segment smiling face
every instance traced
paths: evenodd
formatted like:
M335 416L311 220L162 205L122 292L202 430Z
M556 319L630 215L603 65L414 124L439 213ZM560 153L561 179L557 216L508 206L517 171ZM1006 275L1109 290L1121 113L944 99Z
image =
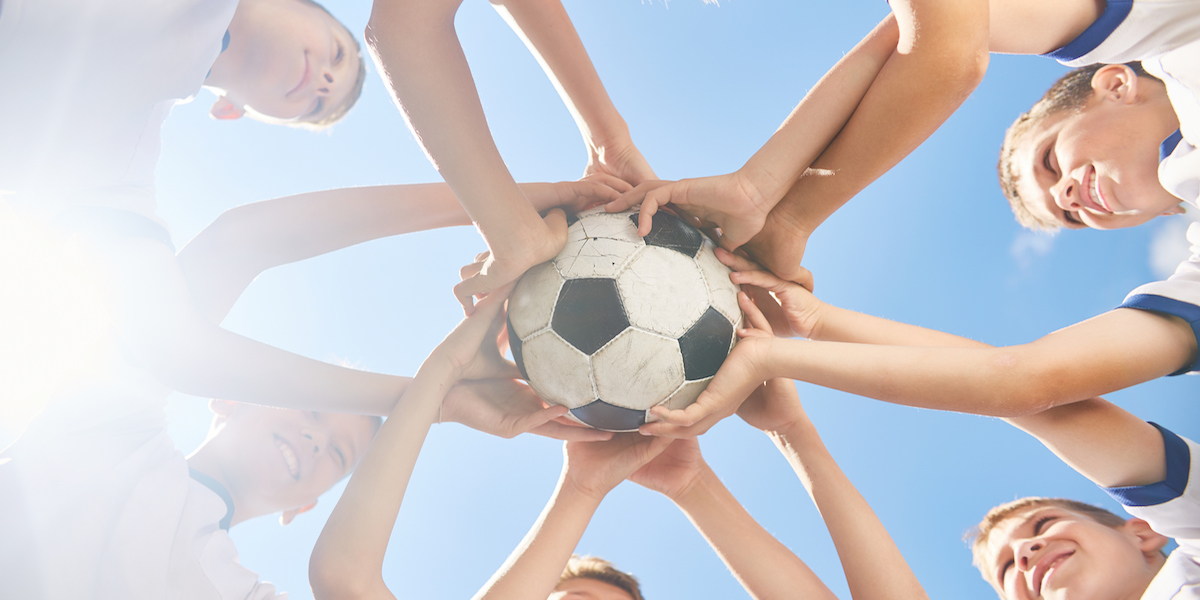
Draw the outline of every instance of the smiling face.
M1139 599L1163 563L1159 551L1167 539L1150 531L1143 521L1131 520L1117 528L1102 524L1088 516L1059 506L1041 504L1018 510L999 521L989 532L977 558L982 574L1004 600L1114 600Z
M229 27L230 45L218 58L205 84L221 91L226 104L224 118L240 116L242 108L279 121L319 123L355 100L361 87L361 59L356 41L347 29L322 8L304 0L250 0L240 4ZM222 118L218 111L223 103L219 100L213 115Z
M1098 70L1092 80L1093 95L1081 110L1061 112L1045 117L1015 142L1011 167L1019 200L1038 220L1052 227L1111 229L1136 226L1164 214L1178 214L1181 200L1165 190L1158 181L1159 145L1180 126L1161 83L1149 78L1140 78L1124 65L1109 65Z
M218 411L214 432L201 450L220 464L217 479L228 488L239 513L252 515L300 509L309 505L351 471L365 451L377 428L371 418L359 415L281 409L236 403L213 402L214 410Z

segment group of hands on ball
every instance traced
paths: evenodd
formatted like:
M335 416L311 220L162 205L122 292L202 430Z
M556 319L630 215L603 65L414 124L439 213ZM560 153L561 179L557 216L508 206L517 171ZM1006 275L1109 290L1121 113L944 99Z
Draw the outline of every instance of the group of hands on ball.
M444 399L441 418L507 438L526 432L565 440L564 483L598 499L626 478L677 500L706 469L696 438L718 421L736 412L747 423L770 434L797 426L810 427L791 379L773 377L763 369L770 342L777 337L809 337L818 325L823 303L812 294L812 274L803 269L798 282L783 280L751 260L728 249L749 236L742 232L738 238L719 230L717 258L732 270L731 281L742 288L737 297L747 325L737 331L739 340L706 390L687 409L652 408L651 415L658 420L642 426L638 433L615 434L584 427L567 418L567 407L546 405L523 381L515 364L503 357L507 346L504 305L515 284L514 280L485 293L472 292L482 282L499 281L505 262L494 260L491 252L482 253L459 271L463 281L455 289L455 294L467 293L467 316L428 357L451 365L456 387ZM606 200L609 212L618 212L641 202L638 235L648 235L652 216L662 205L702 187L697 179L672 182L652 180L637 186L609 174L595 173L563 188L563 204L576 211ZM559 249L566 243L566 221L563 209L551 209L543 219L549 228L561 230ZM682 214L691 223L711 231L725 219L708 211L701 216ZM734 175L705 178L704 186L722 185Z

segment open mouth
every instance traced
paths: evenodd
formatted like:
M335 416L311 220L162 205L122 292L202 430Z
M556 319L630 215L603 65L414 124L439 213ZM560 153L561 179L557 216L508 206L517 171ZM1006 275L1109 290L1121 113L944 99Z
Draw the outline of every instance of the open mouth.
M294 449L285 441L281 437L275 436L275 443L280 452L283 457L290 475L294 479L298 481L299 477L299 461Z
M1051 555L1043 558L1035 568L1033 575L1034 591L1035 597L1040 597L1044 583L1050 579L1054 574L1056 570L1065 560L1073 555L1075 551L1067 551L1055 555Z
M1094 212L1113 213L1112 209L1108 206L1100 190L1097 175L1094 166L1088 170L1086 177L1086 183L1088 195L1088 207Z

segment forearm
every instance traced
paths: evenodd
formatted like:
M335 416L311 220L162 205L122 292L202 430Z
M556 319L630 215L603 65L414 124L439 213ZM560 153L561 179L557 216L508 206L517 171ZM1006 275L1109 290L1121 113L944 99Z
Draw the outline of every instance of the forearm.
M764 341L762 378L787 377L899 404L1001 417L1027 416L1055 406L1094 397L1171 373L1188 363L1195 351L1195 339L1185 322L1131 309L1119 309L1044 337L1029 344L1001 348L923 347L875 345L769 339Z
M181 250L178 257L196 306L215 323L219 323L253 279L265 270L380 238L436 228L470 224L469 218L447 185L442 183L348 188L314 192L248 204L226 211Z
M984 75L988 61L987 42L988 3L977 0L925 0L908 2L892 1L899 28L898 45L840 133L812 165L815 174L801 177L780 203L786 216L810 232L847 201L896 164L935 131L969 95ZM897 118L897 110L903 111L903 118Z
M674 500L754 600L780 599L801 597L814 600L825 599L832 600L836 597L799 558L755 521L710 469L706 466L693 484Z
M534 55L553 84L575 120L590 152L595 154L606 146L629 141L628 127L609 97L580 38L560 0L493 0L493 4Z
M368 43L384 78L417 139L491 246L491 238L499 236L513 237L507 229L538 226L540 219L507 170L490 133L467 62L454 28L454 16L462 0L376 0L366 34Z
M822 303L819 314L809 339L823 341L902 346L928 346L989 348L987 344L952 334L894 321L861 313Z
M155 339L139 345L138 361L168 387L187 394L287 408L381 415L388 414L410 382L409 378L350 369L311 359L232 333L210 323L198 321L169 330L159 330Z
M317 540L309 565L310 579L315 598L392 598L382 578L383 560L391 534L419 453L429 429L452 382L442 368L426 362L375 437Z
M547 505L527 535L491 579L474 597L478 600L524 600L546 598L552 593L566 564L586 529L599 503L599 499L580 492L562 477Z
M805 418L785 429L768 433L792 466L812 498L824 520L836 547L852 596L856 600L911 600L928 598L926 594L883 525L865 500L837 465L826 449L814 427Z
M1094 398L1054 408L1032 416L1010 419L1010 423L1035 437L1071 467L1098 485L1105 487L1116 487L1146 485L1161 481L1166 478L1165 452L1161 434L1151 425L1122 409L1100 398Z
M805 96L766 144L747 161L742 170L772 204L778 201L822 152L846 122L896 47L898 35L895 19L889 16L833 67Z

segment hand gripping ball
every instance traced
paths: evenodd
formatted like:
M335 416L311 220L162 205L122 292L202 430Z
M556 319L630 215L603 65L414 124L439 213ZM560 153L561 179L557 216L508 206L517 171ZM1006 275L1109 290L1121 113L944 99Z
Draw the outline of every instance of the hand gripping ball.
M569 407L571 418L594 428L612 431L634 431L647 421L649 409L660 404L677 410L691 404L707 385L731 349L742 318L736 296L738 289L729 279L730 270L716 259L712 241L671 213L654 214L652 232L644 238L637 235L637 212L607 213L601 208L581 213L569 226L567 245L557 257L524 273L510 297L508 308L508 334L514 360L531 385L546 401Z

